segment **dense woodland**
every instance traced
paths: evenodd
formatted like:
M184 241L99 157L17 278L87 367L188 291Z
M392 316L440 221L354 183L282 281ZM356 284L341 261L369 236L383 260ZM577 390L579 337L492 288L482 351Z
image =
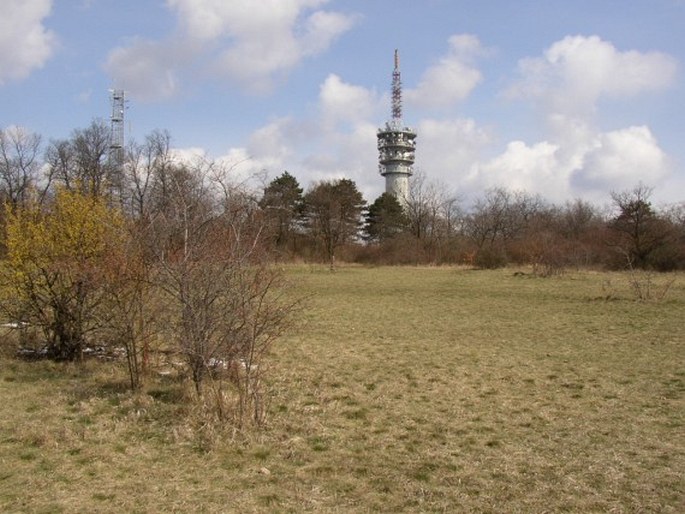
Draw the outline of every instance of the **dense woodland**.
M180 355L199 397L219 365L231 378L231 387L238 390L240 419L248 415L260 421L259 363L273 341L285 329L298 301L288 297L277 262L354 262L370 264L462 264L480 268L497 268L511 263L531 266L534 274L547 277L577 267L666 271L685 269L685 203L658 211L650 201L650 187L640 184L632 190L606 193L614 208L608 213L580 199L560 206L523 191L490 189L468 208L444 186L415 174L405 206L386 193L368 203L351 179L321 181L304 188L289 171L257 186L236 181L235 168L203 159L190 162L175 160L169 133L155 130L141 142L130 142L124 153L122 166L109 156L110 131L105 122L97 121L74 132L68 139L43 142L40 136L14 127L0 131L0 194L3 200L0 307L6 321L41 328L48 356L61 360L78 360L93 341L125 349L132 388L138 388L152 349L163 341Z

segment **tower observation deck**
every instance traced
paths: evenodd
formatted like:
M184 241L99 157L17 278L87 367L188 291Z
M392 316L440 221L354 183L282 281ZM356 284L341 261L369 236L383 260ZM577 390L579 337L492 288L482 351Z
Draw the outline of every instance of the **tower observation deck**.
M392 119L386 123L384 127L379 129L377 133L377 139L379 154L379 173L386 178L386 192L394 195L403 206L408 201L409 187L409 178L413 173L413 166L415 158L415 145L416 133L408 127L404 126L402 119L401 83L398 51L395 49L394 60L394 69L392 77Z

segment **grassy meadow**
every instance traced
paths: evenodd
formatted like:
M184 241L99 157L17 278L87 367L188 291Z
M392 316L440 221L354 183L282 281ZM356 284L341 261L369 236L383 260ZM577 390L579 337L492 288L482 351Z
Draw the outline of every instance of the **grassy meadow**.
M276 345L270 364L268 423L264 429L247 433L222 430L193 414L194 405L184 400L190 391L171 377L150 377L143 394L130 395L123 363L90 361L81 366L16 360L7 356L0 359L0 512L684 512L685 504L685 274L645 276L585 271L547 278L516 274L514 270L478 271L460 268L342 267L335 272L305 265L287 268L296 295L307 297L296 328ZM639 302L630 285L651 285L653 299Z

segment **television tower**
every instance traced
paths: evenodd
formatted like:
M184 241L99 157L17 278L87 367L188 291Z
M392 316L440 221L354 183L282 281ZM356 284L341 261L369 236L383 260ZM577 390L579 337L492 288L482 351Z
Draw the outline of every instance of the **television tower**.
M377 135L379 155L379 173L386 178L386 192L394 195L403 206L407 203L409 191L409 178L413 173L413 166L415 158L415 145L416 133L408 127L403 126L402 115L401 80L399 66L399 56L397 48L394 54L394 70L392 76L392 117L390 121L386 122L385 127L378 130Z

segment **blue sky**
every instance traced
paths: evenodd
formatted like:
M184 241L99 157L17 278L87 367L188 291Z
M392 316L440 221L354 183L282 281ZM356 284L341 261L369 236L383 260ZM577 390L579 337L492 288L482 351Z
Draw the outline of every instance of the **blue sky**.
M641 182L654 188L653 200L659 204L685 201L685 0L541 0L537 1L385 0L0 0L0 128L19 126L42 135L45 141L66 137L95 118L109 119L109 88L125 88L128 99L126 137L141 140L154 129L168 129L179 158L199 154L233 167L240 178L263 172L271 179L288 169L306 188L312 181L343 176L354 179L370 202L383 191L383 179L378 175L375 132L390 116L389 97L394 48L399 48L404 89L404 121L418 132L416 169L429 181L468 203L492 186L536 192L555 204L581 197L598 204L609 203L610 192L627 190Z

